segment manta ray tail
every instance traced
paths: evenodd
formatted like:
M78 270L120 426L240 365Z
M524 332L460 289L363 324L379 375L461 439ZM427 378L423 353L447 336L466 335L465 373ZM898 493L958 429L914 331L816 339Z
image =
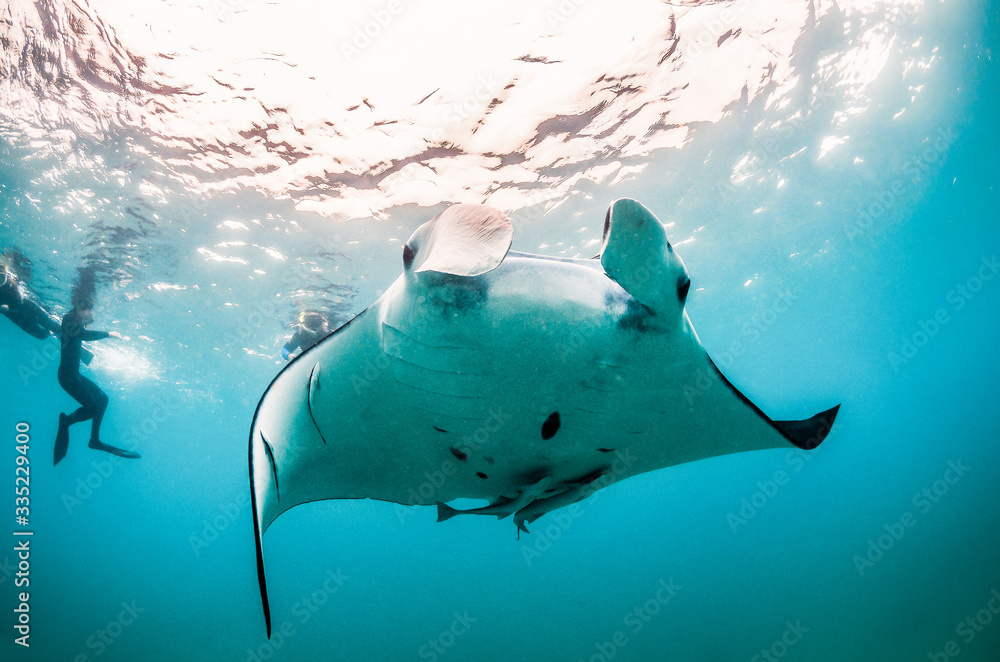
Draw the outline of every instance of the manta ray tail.
M665 228L652 212L635 200L623 198L614 202L609 208L605 219L604 234L600 259L605 272L629 294L656 314L667 316L678 312L683 306L691 283L686 268L669 243Z
M253 513L254 528L256 547L256 557L259 586L268 640L271 634L271 622L265 575L262 545L262 537L263 533L257 505L254 465L254 453L253 434L251 433L249 453L250 493L250 499Z

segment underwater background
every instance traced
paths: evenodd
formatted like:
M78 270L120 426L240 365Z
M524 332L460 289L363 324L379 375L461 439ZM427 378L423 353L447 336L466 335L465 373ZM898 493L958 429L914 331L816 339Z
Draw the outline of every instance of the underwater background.
M67 459L50 465L59 414L77 406L57 383L58 342L31 337L0 316L1 527L2 660L925 660L1000 661L1000 492L998 206L998 7L992 2L739 0L731 3L569 0L472 5L455 2L288 3L242 0L13 2L0 11L0 258L43 307L62 317L82 269L98 278L94 329L117 330L127 338L90 343L96 358L82 370L111 396L101 437L143 454L127 461L86 448L87 425L74 426ZM339 325L364 309L400 274L402 242L451 202L482 202L504 210L514 223L514 250L575 258L596 254L607 204L627 195L658 215L693 281L686 309L707 351L738 387L774 419L802 418L842 402L834 431L816 451L761 451L672 467L610 485L573 509L550 513L519 538L510 520L460 518L436 525L434 509L365 501L326 501L295 508L273 524L264 538L274 635L266 639L257 583L247 467L247 438L257 400L284 363L279 354L300 312L318 309ZM26 429L30 448L30 524L14 521L18 434ZM16 644L21 591L30 591L30 648ZM30 529L30 570L19 578L17 547Z

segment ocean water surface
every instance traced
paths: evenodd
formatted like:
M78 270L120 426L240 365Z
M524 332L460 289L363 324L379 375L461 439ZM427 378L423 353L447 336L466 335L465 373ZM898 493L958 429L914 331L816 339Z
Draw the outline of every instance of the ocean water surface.
M285 3L262 0L10 1L0 15L0 260L32 300L61 318L77 282L91 273L97 285L94 329L119 331L125 338L89 343L95 358L84 370L111 398L101 437L143 455L130 461L88 449L84 423L73 428L67 458L51 466L59 414L77 406L57 383L58 341L36 339L0 316L0 473L4 478L0 557L3 660L428 660L527 661L1000 660L1000 423L998 160L998 10L995 3L922 0L772 0L720 2L511 2L472 7L458 2ZM514 226L513 249L570 258L597 254L607 206L620 196L639 199L662 220L693 281L686 309L707 351L738 387L775 419L801 418L842 402L832 434L816 451L759 451L676 466L615 483L577 505L545 516L519 536L510 521L468 517L435 524L435 509L362 500L314 502L286 513L267 530L265 550L274 634L266 638L257 581L246 444L257 401L284 363L279 353L301 311L320 310L336 327L368 307L401 273L403 244L415 228L455 202L486 203L507 213ZM24 446L31 471L28 523L17 522L16 469Z

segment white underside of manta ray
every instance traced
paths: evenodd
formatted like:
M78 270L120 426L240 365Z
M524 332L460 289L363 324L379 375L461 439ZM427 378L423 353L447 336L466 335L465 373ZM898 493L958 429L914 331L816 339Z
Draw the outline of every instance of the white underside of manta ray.
M403 249L404 272L373 305L287 366L268 387L258 405L249 439L249 467L260 587L269 636L270 618L264 576L262 535L280 514L299 504L324 499L375 499L410 505L429 475L440 471L448 477L424 503L439 503L439 521L460 513L512 516L519 529L552 510L580 501L594 491L597 479L613 471L615 480L695 460L744 451L817 446L829 431L840 405L803 421L772 421L728 382L704 350L683 308L690 283L684 264L669 245L663 225L641 203L621 198L608 209L600 259L563 259L509 252L513 229L504 214L482 205L455 205L416 230ZM487 499L490 506L457 512L444 504L458 498Z

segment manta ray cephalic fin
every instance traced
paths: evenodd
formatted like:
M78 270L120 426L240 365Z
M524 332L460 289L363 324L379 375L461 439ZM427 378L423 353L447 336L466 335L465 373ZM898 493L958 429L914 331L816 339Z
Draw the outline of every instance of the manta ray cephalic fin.
M667 238L665 228L652 212L635 200L623 198L611 204L606 215L600 260L605 272L628 293L655 313L677 313L683 307L690 284L690 279L682 260L673 250Z
M498 210L481 205L459 204L450 207L433 220L420 226L411 236L404 247L403 255L404 269L414 273L429 271L468 277L480 275L499 266L509 250L514 235L510 220Z

